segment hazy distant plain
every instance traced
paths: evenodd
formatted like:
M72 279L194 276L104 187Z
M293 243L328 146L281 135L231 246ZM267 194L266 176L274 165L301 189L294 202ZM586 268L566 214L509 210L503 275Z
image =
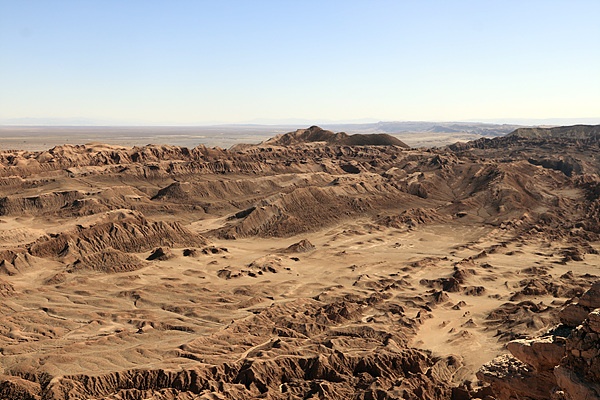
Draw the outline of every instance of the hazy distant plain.
M167 144L188 147L194 147L201 144L211 147L217 146L227 148L239 143L258 143L278 133L286 133L291 127L270 127L269 129L253 127L145 127L73 126L45 126L41 127L31 126L0 126L0 149L42 150L64 144L83 144L95 142L126 146L143 146L149 144Z
M257 144L274 136L307 127L307 125L228 125L206 126L14 126L0 126L0 149L40 151L64 144L83 144L97 142L125 146L143 146L149 144L167 144L192 148L201 145L213 147L229 148L239 143ZM416 122L402 122L398 123L320 125L324 128L337 132L343 131L350 134L359 133L388 133L397 137L412 147L432 147L441 146L457 142L477 139L483 136L493 137L508 133L518 126L510 125L449 123L443 124Z

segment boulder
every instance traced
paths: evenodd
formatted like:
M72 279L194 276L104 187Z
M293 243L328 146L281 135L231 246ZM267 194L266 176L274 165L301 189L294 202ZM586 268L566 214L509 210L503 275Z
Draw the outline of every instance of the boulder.
M496 399L518 399L547 400L549 397L549 389L556 385L554 375L550 372L538 372L532 367L520 361L511 355L506 354L500 356L485 364L481 368L477 373L477 378L489 384L494 392Z
M579 304L572 304L574 303L568 305L560 311L559 316L560 322L567 326L574 327L580 325L590 312L587 308Z
M567 337L551 335L529 340L515 340L506 345L512 355L503 355L484 365L477 373L478 378L489 384L497 400L508 400L517 398L532 399L575 400L600 400L600 307L592 309L600 305L600 284L596 283L582 295L578 302L569 304L561 311L560 318L565 325L561 327L569 332Z
M533 367L538 371L552 371L560 362L565 355L565 339L553 336L549 336L530 340L521 339L512 341L508 343L507 348L511 354L523 362Z
M558 386L563 394L564 398L571 400L577 400L581 399L590 400L600 400L600 385L595 383L585 382L573 371L567 367L563 366L558 366L554 371L554 373Z
M591 309L600 308L600 282L596 282L590 289L583 294L579 300L578 304L582 306L587 307Z
M147 258L147 260L151 261L156 260L161 261L165 261L169 259L174 257L174 256L171 250L167 248L165 250L161 247L154 249L154 251Z
M590 330L596 333L600 333L600 309L597 309L593 311L588 315L588 323Z

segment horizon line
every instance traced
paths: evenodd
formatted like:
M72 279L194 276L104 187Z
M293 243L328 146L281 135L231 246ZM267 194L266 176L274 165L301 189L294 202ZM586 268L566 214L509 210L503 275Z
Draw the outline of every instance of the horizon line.
M382 123L441 123L456 124L461 123L507 125L559 125L563 124L584 125L590 124L595 125L600 124L600 117L559 118L519 118L475 119L439 120L409 119L368 121L362 122L330 121L308 120L288 121L284 119L279 122L208 122L188 123L184 124L175 122L167 123L143 123L87 121L77 121L69 122L67 117L64 121L28 121L18 121L22 118L10 118L0 121L0 127L125 127L158 127L190 127L251 126L282 126L280 127L303 125L314 126L325 125L374 125ZM42 120L45 118L31 118Z

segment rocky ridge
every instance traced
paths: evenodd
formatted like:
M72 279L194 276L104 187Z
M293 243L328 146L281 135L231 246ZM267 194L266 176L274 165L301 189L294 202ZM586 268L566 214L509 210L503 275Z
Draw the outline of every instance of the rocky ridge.
M597 398L598 291L596 261L600 220L600 185L596 131L585 128L527 132L438 149L409 149L380 135L365 140L312 127L258 145L238 146L228 150L154 145L121 149L98 145L60 146L44 152L0 151L0 254L1 340L0 393L6 399L281 398L408 398L412 399L529 398ZM423 331L439 328L449 349L461 349L480 334L511 352L484 367L475 383L467 358L417 347ZM433 244L441 232L449 232L450 249L437 250ZM253 241L262 243L261 254L252 254Z
M560 312L561 325L555 326L544 336L531 339L511 341L506 345L511 354L498 357L482 367L477 376L484 381L490 383L493 391L499 400L518 398L533 399L555 399L557 400L600 399L600 282L597 282L578 299L576 298Z
M386 133L374 134L357 134L349 135L343 132L335 133L321 128L317 126L312 126L307 129L300 129L296 131L277 136L266 141L265 144L274 145L281 145L286 146L304 144L314 142L324 142L331 145L336 145L363 146L367 145L382 146L390 145L399 146L405 148L409 147L400 140Z

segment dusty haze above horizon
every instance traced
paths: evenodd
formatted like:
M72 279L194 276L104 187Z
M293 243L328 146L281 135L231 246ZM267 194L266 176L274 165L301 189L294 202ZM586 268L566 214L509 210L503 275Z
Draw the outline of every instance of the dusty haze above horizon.
M225 125L203 126L58 126L0 125L0 149L17 149L38 151L64 144L83 144L96 142L126 146L143 146L149 144L167 144L192 148L200 144L212 147L228 148L237 144L258 144L278 134L284 134L307 125ZM407 121L405 122L387 122L352 124L325 124L321 126L327 129L355 134L385 133L394 135L413 147L435 147L487 137L495 137L510 133L521 125L468 122L429 122Z

